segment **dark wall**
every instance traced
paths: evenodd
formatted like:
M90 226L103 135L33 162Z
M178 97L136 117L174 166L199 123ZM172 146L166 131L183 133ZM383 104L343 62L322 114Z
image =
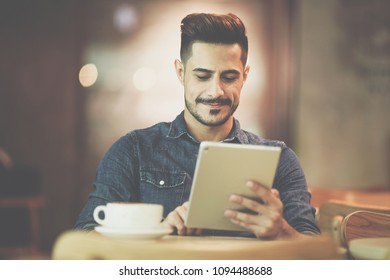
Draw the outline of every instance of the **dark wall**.
M78 76L84 40L82 16L84 6L77 1L0 1L0 14L0 146L7 150L16 163L32 165L40 170L43 180L42 189L47 198L46 205L42 212L42 247L48 251L59 233L72 227L82 202L74 200L79 194L83 182L84 120L83 91L78 82Z

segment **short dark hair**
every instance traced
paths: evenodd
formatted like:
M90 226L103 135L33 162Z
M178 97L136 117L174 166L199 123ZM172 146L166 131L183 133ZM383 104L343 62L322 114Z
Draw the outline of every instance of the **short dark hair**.
M248 39L246 35L246 30L244 25L240 18L231 13L227 14L194 13L186 16L181 22L181 43L180 54L181 60L185 63L192 54L192 44L197 41L209 43L224 44L231 44L238 43L242 50L241 60L244 66L246 65L248 52Z

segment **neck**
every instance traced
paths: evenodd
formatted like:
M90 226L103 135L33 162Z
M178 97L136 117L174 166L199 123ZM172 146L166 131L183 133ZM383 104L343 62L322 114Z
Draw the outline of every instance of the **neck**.
M204 125L195 120L192 115L184 113L184 118L189 132L196 140L200 142L205 141L213 141L218 142L222 141L227 138L230 132L233 127L233 117L232 117L222 125L218 126L210 126Z

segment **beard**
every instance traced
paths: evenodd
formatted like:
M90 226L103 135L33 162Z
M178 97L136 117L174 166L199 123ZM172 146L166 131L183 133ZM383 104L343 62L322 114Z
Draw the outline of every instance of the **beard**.
M187 109L190 113L197 121L206 126L215 127L220 126L226 123L234 113L239 105L234 103L229 99L208 99L197 97L195 103L191 103L186 97L185 100L185 105ZM207 104L215 104L224 105L229 107L229 111L225 115L218 117L221 113L222 109L210 109L209 112L202 114L198 111L196 107L198 103Z

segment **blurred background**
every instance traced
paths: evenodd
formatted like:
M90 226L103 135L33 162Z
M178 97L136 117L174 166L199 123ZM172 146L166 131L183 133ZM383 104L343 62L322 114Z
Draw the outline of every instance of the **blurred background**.
M36 239L39 253L50 254L54 242L61 233L72 228L91 190L96 168L101 158L114 141L130 130L146 127L157 122L173 120L184 108L182 88L175 75L173 61L179 57L180 21L186 15L193 12L235 13L246 23L249 40L249 62L251 71L242 93L242 101L236 115L243 128L267 138L282 140L295 150L301 160L310 188L371 190L390 188L390 2L385 0L222 0L215 1L166 0L56 0L14 1L0 0L0 147L19 170L17 188L10 190L0 183L0 216L0 247L18 247L31 241L31 230ZM37 210L33 214L16 210L23 202ZM9 251L0 251L0 258L10 258ZM20 221L36 222L35 230ZM31 201L30 196L40 198Z

